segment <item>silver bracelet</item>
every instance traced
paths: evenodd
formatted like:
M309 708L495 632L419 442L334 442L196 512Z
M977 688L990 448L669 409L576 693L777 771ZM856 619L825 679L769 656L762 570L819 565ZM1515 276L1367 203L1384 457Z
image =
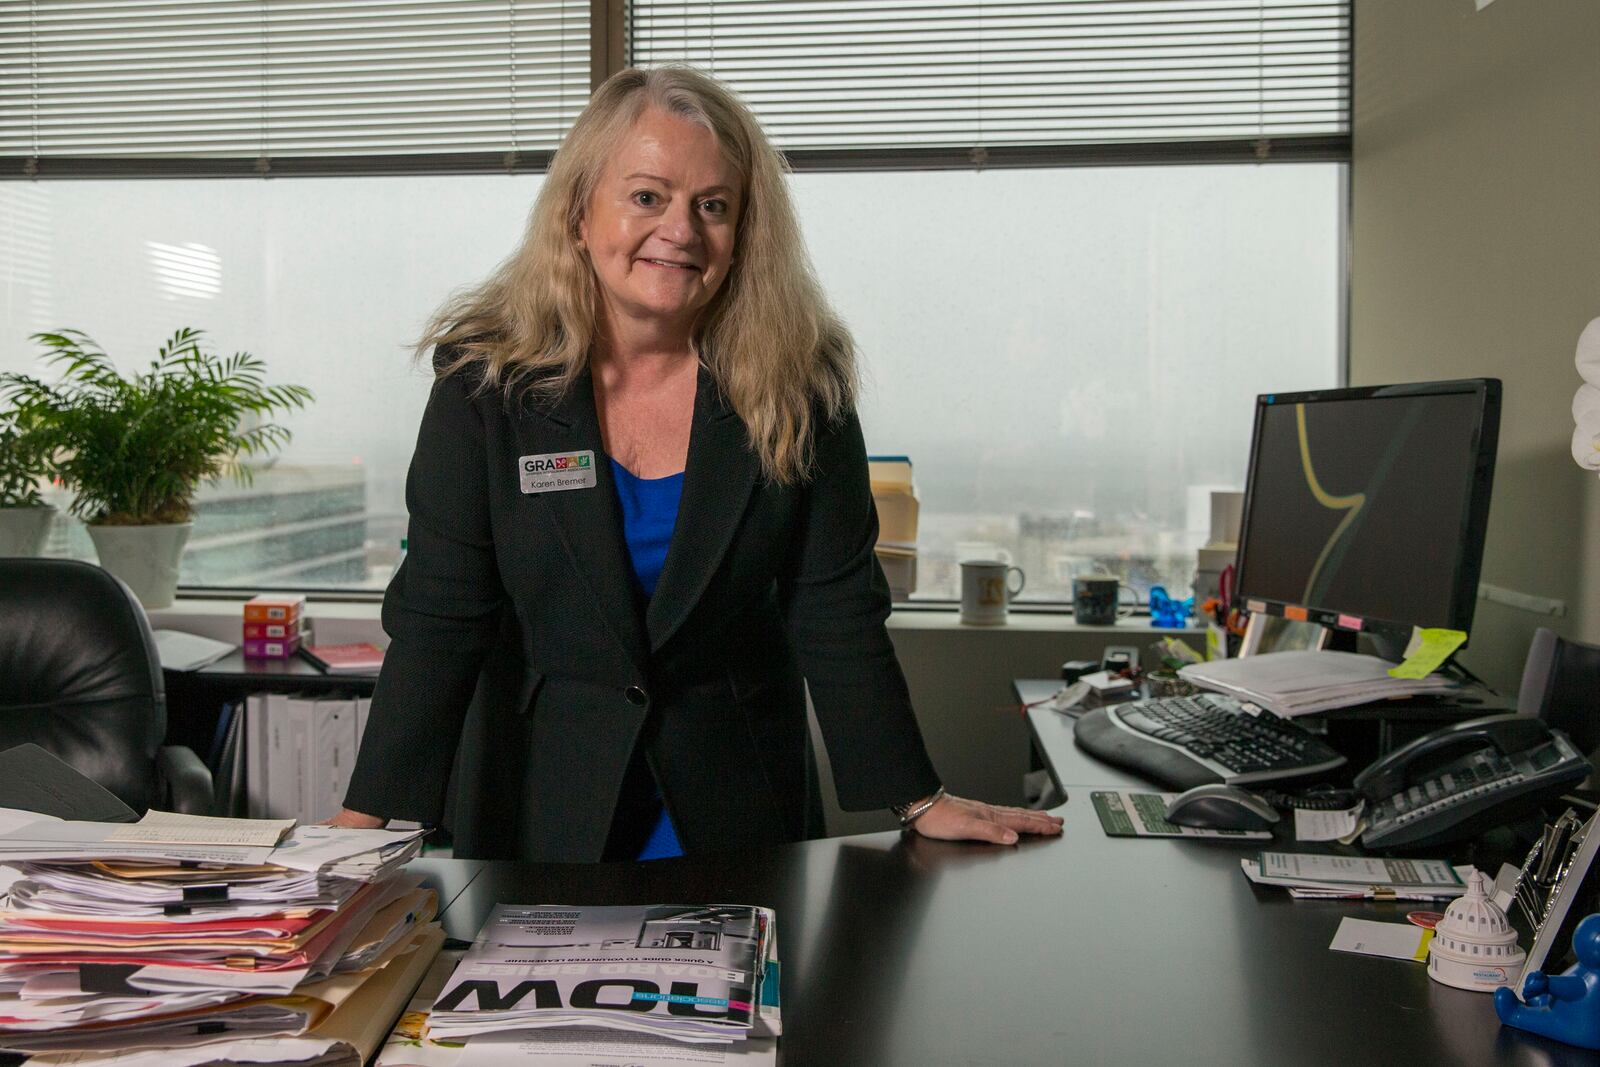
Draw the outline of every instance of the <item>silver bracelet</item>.
M919 818L923 815L940 799L946 795L946 790L942 785L936 792L923 801L909 805L894 805L890 808L899 818L902 828L908 828Z

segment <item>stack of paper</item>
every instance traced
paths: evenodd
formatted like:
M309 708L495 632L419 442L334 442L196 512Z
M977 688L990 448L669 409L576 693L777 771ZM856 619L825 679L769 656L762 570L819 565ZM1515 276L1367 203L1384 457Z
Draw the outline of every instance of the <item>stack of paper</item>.
M1419 900L1452 899L1466 893L1464 871L1470 874L1472 867L1456 868L1442 860L1390 859L1298 853L1264 852L1257 857L1241 859L1242 871L1253 883L1285 887L1297 899L1374 899Z
M428 1036L435 1040L462 1039L476 1035L548 1028L597 1028L629 1031L687 1042L727 1042L774 1033L761 1014L770 938L776 933L773 912L752 906L536 907L497 905L474 945L448 981L428 1020Z
M66 822L8 810L0 814L0 860L14 871L0 915L0 1047L43 1056L94 1053L71 1062L124 1062L107 1055L159 1049L166 1064L211 1062L231 1056L213 1045L269 1036L308 1036L316 1040L290 1055L281 1049L276 1061L358 1062L376 1047L381 1028L357 1056L327 1029L347 1004L379 1002L398 1012L412 987L399 988L404 972L417 981L443 940L433 920L436 897L401 866L420 848L420 834L294 826L288 822L210 819L153 812L137 824ZM360 1018L343 1015L346 1030Z
M1388 672L1394 664L1370 655L1333 651L1287 651L1186 665L1178 673L1185 679L1203 688L1219 691L1287 717L1311 714L1386 699L1453 692L1457 685L1439 674L1413 680L1391 677Z

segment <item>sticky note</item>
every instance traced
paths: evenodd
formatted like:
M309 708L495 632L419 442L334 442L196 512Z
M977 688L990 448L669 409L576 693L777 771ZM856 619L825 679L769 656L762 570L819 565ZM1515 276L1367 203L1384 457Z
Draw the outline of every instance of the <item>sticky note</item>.
M1288 620L1303 622L1307 621L1309 616L1308 609L1304 607L1290 606L1285 606L1284 611L1284 615Z
M1468 635L1464 632L1439 628L1415 628L1401 664L1388 670L1390 677L1406 679L1421 679L1437 670L1452 653L1466 641Z
M1263 614L1267 612L1267 605L1263 601L1251 600L1247 602L1247 610L1252 613Z
M1407 923L1387 923L1344 917L1329 947L1333 950L1425 963L1433 932Z
M1357 616L1341 614L1337 619L1338 626L1345 629L1358 631L1362 629L1363 625L1363 620Z

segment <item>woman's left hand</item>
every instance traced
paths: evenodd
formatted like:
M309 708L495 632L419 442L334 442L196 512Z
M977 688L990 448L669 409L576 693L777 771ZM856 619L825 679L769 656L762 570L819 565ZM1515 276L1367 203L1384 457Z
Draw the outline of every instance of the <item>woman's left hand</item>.
M912 823L911 829L925 837L948 840L974 840L1013 845L1021 833L1055 836L1062 834L1063 818L1040 811L995 805L945 794Z

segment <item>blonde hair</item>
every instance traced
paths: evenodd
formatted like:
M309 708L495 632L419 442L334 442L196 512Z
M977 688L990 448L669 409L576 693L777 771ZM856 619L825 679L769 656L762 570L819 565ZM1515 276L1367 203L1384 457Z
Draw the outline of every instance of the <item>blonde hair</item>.
M563 394L588 364L600 308L597 282L586 254L578 247L578 225L605 164L645 109L650 106L708 128L744 182L730 275L695 324L692 340L700 359L729 406L740 416L767 479L788 485L809 475L817 421L832 422L855 406L858 385L854 341L829 305L812 269L786 185L784 161L767 140L753 114L731 90L690 67L670 66L620 71L598 88L555 154L519 248L480 286L451 300L435 315L417 349L455 345L443 375L472 365L481 369L484 388L529 389L548 398Z

